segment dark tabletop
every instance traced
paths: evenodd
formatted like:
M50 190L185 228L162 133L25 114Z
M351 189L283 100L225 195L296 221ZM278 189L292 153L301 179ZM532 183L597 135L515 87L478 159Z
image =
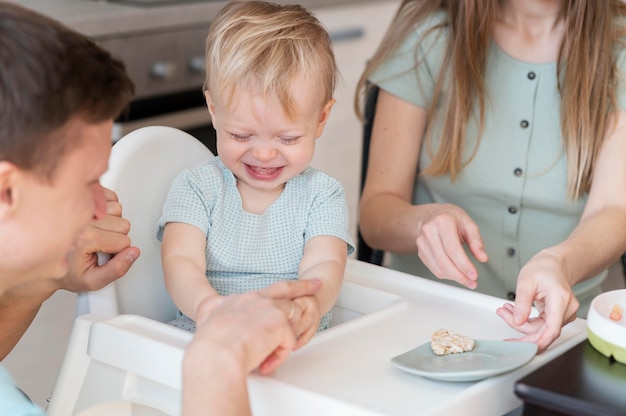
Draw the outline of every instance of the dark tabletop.
M586 340L518 381L515 386L515 392L524 402L524 416L555 415L591 416L626 416L626 366L600 353Z

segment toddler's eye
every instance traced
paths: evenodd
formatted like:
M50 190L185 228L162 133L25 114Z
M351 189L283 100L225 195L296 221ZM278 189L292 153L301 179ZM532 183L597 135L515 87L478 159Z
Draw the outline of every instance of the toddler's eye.
M280 141L284 144L290 145L288 144L293 144L297 143L300 138L298 137L280 137Z
M229 134L234 140L239 141L244 141L248 139L249 139L250 136L248 135L240 135L232 133L229 133Z

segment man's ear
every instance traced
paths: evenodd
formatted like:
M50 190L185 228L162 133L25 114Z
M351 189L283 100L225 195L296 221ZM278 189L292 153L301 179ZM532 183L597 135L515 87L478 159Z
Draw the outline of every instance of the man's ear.
M5 219L15 205L14 196L14 188L16 175L20 172L17 166L10 162L4 160L0 162L0 220Z
M318 125L316 133L316 137L318 138L322 135L325 125L327 122L330 115L331 110L336 101L335 99L330 99L324 106L320 114L318 121Z

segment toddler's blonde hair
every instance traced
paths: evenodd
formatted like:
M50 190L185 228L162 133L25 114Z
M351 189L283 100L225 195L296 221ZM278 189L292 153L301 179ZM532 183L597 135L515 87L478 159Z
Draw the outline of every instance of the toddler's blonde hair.
M262 1L232 1L220 11L211 25L206 42L206 76L204 86L214 100L229 103L235 90L242 87L258 88L263 95L272 95L277 98L287 116L293 116L293 98L291 93L294 80L310 80L320 87L320 107L332 99L336 83L337 69L330 37L327 31L315 16L299 5L279 5Z

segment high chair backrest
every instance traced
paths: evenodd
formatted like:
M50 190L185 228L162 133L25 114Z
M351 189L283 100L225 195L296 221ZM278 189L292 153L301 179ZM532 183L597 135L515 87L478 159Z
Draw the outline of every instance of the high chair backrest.
M113 146L109 163L109 169L101 179L102 185L115 191L122 205L123 216L131 222L130 236L132 244L141 250L141 254L125 276L100 291L79 294L77 314L90 313L100 317L108 317L120 314L136 314L164 322L174 318L176 309L164 285L159 242L156 238L156 225L171 183L175 176L184 169L191 168L213 157L212 152L192 136L178 129L162 126L151 126L138 129L126 135Z
M361 161L361 193L365 183L368 165L370 150L371 137L374 119L378 97L379 87L374 85L370 85L366 95L363 109L364 120L362 134L363 151ZM359 229L357 237L357 259L363 261L379 265L383 264L384 255L384 251L378 249L374 249L367 244L363 238Z

